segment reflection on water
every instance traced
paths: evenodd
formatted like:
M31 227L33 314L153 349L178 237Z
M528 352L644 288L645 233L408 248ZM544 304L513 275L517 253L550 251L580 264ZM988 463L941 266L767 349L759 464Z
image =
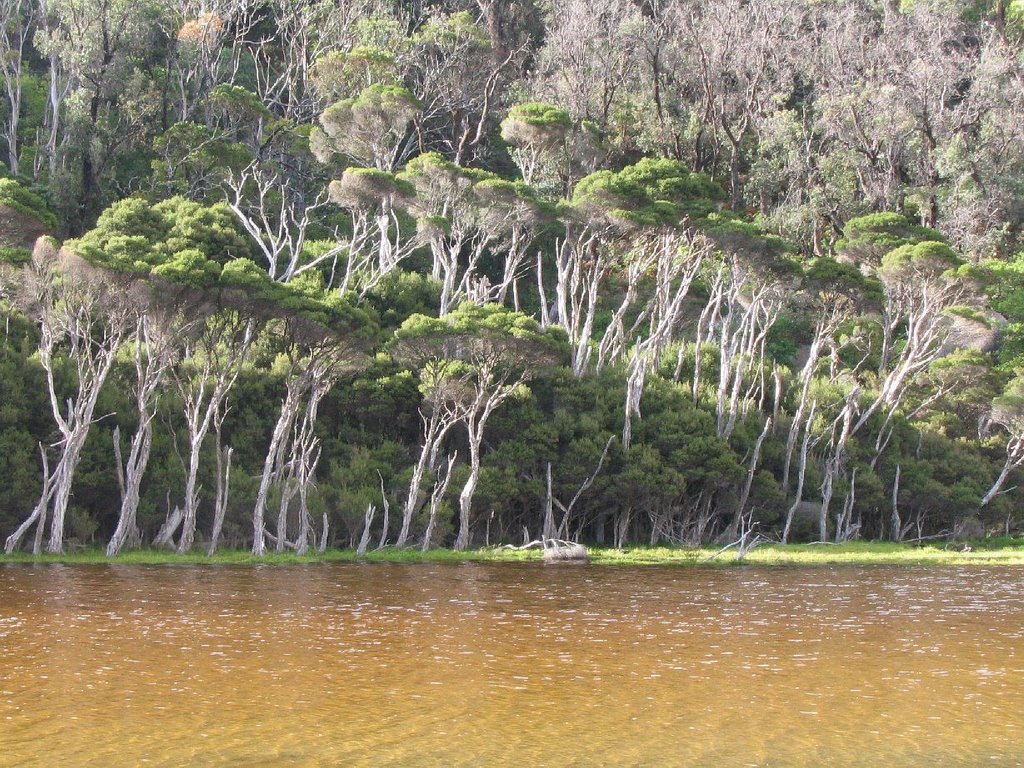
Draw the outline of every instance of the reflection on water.
M293 766L461 765L580 766L938 766L1024 765L1024 570L1009 568L694 570L542 566L538 564L332 565L253 567L1 567L0 581L0 766Z

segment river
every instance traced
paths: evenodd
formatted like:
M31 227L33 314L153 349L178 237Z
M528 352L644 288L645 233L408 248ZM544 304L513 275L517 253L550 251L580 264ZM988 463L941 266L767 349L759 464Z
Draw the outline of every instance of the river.
M503 563L444 565L327 565L246 567L105 566L0 566L0 766L766 766L1007 766L1024 764L1024 568L638 568Z

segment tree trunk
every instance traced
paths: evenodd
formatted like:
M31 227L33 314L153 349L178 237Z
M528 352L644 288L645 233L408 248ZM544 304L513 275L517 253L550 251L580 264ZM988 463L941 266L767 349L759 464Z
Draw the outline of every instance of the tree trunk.
M808 454L810 445L811 431L816 408L816 401L813 401L806 422L804 437L801 447L796 491L794 501L787 513L782 539L782 543L788 543L789 535L795 513L801 503L806 473Z
M483 425L478 423L475 428L470 427L469 432L470 464L470 472L459 497L459 532L454 547L457 551L467 550L470 543L470 518L472 502L479 479L480 471L480 445L482 441L482 429Z
M206 433L204 428L202 432L190 434L190 443L189 462L186 477L184 504L184 509L182 510L181 533L177 548L180 553L188 553L193 545L196 528L199 490L198 485L198 476L202 443Z
M457 452L447 458L445 467L438 472L438 477L431 495L428 522L421 548L421 551L426 552L430 547L441 503L447 491L457 456Z
M745 483L726 537L729 541L735 539L740 526L752 486L760 456L762 445L771 428L772 420L770 416L766 421L762 432L755 443Z
M283 456L287 439L294 424L298 408L299 388L293 380L288 385L285 398L282 402L277 421L265 457L253 512L253 529L254 533L253 554L261 557L265 551L265 541L261 533L264 527L265 512L270 489L275 478L282 470Z
M107 557L111 557L119 553L128 541L138 536L136 520L140 498L142 481L151 450L153 433L152 428L151 415L140 414L140 424L138 430L133 435L127 464L124 470L124 483L122 501L118 524L106 550ZM115 441L119 441L119 435L115 434ZM120 463L120 452L118 451L118 462Z
M376 511L375 506L372 503L368 504L364 519L364 527L361 538L356 550L356 556L365 556L370 540L370 530Z
M890 521L890 537L892 541L901 541L902 537L902 523L898 508L898 501L901 471L901 466L898 464L896 468L892 494L892 501Z
M218 430L217 449L217 482L214 521L208 551L208 556L213 556L216 552L225 517L230 494L230 477L233 448L229 446L221 449L219 434Z

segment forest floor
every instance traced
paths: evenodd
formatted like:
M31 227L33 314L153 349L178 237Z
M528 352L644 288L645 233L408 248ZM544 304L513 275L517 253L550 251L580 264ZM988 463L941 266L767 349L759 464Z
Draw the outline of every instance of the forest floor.
M589 563L603 565L734 566L928 565L1024 565L1024 538L1004 538L968 542L912 544L881 542L854 542L840 545L818 544L762 545L739 560L734 549L665 547L634 547L622 549L588 547ZM487 562L512 562L541 561L540 550L488 548L459 552L443 549L421 552L417 549L386 548L359 556L351 549L339 549L299 556L293 553L272 553L257 558L247 551L223 550L210 557L198 551L188 554L159 550L134 550L109 559L101 549L89 549L57 555L45 554L37 557L26 553L0 555L0 564L27 563L80 565L99 564L144 565L233 565L350 562L385 563Z

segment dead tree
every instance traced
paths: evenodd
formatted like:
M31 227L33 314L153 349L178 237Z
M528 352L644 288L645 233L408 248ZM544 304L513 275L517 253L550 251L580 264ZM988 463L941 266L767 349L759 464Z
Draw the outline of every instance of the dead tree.
M376 513L376 507L371 503L369 503L365 513L363 531L359 542L356 549L356 555L361 557L366 554L370 540L370 531L372 523Z
M543 539L564 539L568 537L568 532L574 508L586 492L591 487L601 471L609 450L614 440L614 436L610 436L592 473L585 477L571 499L567 504L558 499L553 493L552 485L551 464L547 464L547 493L545 519L543 531ZM561 521L556 525L554 519L554 509L556 505L562 514Z

